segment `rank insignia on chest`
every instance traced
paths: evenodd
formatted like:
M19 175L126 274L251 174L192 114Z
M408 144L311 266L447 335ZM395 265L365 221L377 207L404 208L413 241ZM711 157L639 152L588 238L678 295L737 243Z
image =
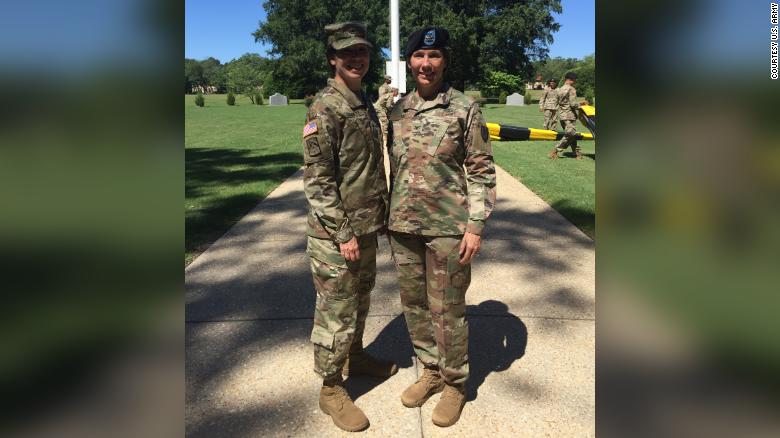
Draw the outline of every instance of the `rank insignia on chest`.
M316 121L311 121L304 126L303 131L303 137L306 137L310 135L314 134L318 132L317 124Z

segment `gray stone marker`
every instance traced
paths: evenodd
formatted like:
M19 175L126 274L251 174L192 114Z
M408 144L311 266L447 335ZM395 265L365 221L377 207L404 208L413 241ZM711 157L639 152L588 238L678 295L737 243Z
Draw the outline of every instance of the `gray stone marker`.
M524 96L517 93L513 93L507 97L506 104L506 105L511 106L521 106L525 105L524 102Z
M269 105L276 106L284 106L288 105L288 101L287 97L278 93L275 93L269 97Z

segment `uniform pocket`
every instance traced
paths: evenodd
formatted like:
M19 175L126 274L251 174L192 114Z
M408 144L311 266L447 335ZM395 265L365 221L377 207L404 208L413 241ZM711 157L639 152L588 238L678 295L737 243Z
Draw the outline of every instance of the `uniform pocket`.
M427 148L427 153L431 155L431 156L435 156L437 150L440 145L442 140L446 133L449 125L443 122L435 125L434 128L434 133L432 138Z
M323 327L315 325L312 331L310 339L312 343L319 345L331 351L333 348L335 336Z

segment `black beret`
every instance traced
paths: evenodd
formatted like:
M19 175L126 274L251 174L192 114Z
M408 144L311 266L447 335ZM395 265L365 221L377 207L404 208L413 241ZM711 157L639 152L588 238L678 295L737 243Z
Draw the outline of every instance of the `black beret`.
M556 78L551 78L547 81L548 85L550 82L556 82L556 83L558 82Z
M577 80L577 74L573 72L569 72L565 74L565 79Z
M411 54L415 51L421 49L443 48L446 47L449 40L449 33L445 28L437 27L427 27L418 30L412 33L409 38L404 51L404 56L408 59Z

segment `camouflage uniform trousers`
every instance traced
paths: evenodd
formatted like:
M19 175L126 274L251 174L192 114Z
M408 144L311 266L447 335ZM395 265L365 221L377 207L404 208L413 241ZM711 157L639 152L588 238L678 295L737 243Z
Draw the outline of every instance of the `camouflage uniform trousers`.
M564 129L564 136L556 146L556 150L561 151L565 150L567 147L571 147L572 152L579 155L580 153L580 148L577 143L576 136L576 120L560 120L561 125Z
M445 381L451 384L465 383L469 376L468 353L468 326L465 316L465 295L471 280L471 266L458 264L460 244L463 236L421 236L395 232L391 232L390 243L397 270L402 306L411 340L418 359L426 366L438 366Z
M325 379L340 372L349 354L363 349L362 339L370 303L370 293L374 286L376 274L376 255L377 241L376 232L362 236L357 236L361 258L354 262L346 261L340 253L338 245L331 240L308 237L307 253L310 257L313 280L317 294L315 307L314 322L311 339L314 345L314 371Z
M387 143L388 127L388 119L386 109L381 107L380 105L374 105L375 111L380 122L380 127L382 135L382 144L384 148Z
M551 109L544 109L544 123L543 127L547 130L555 130L557 110Z

